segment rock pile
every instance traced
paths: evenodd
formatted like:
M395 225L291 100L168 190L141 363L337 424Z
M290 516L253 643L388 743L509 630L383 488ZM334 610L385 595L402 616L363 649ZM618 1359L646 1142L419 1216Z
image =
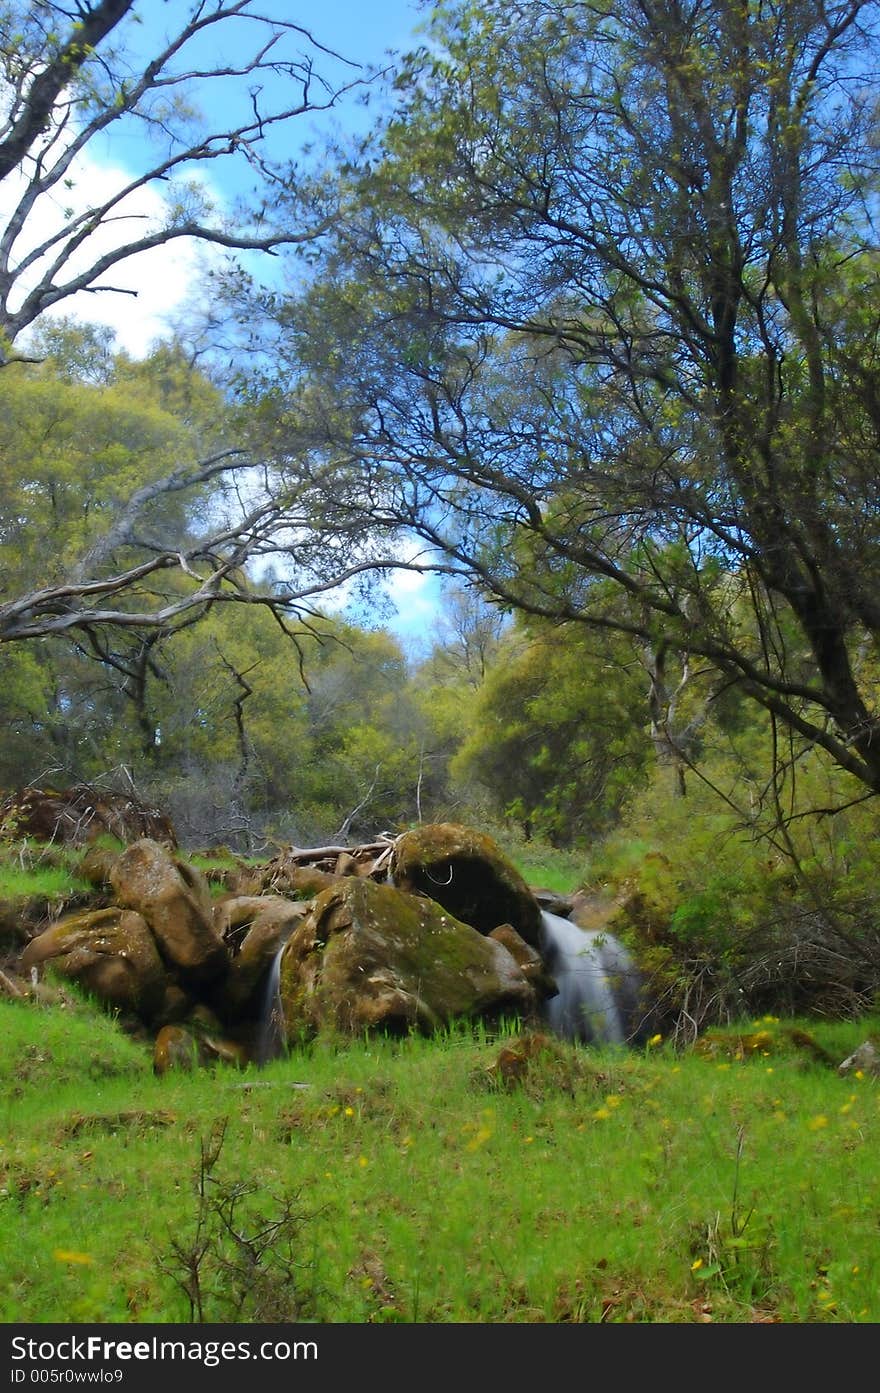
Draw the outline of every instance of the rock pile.
M267 1016L274 1011L283 1043L300 1042L327 1028L340 1032L434 1030L458 1018L537 1017L546 998L556 992L537 947L541 908L532 891L490 838L454 824L437 824L359 848L322 848L316 853L285 852L263 867L241 867L219 899L213 899L207 878L166 844L142 837L95 869L95 879L106 878L114 901L110 906L64 916L29 942L19 961L23 981L46 970L81 987L154 1036L156 1070L224 1058L243 1062L264 1057Z

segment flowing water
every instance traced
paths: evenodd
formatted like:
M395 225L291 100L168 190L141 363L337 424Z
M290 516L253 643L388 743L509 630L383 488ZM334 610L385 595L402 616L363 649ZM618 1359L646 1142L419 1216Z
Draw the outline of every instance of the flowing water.
M541 951L545 964L559 987L558 995L545 1002L544 1009L547 1021L553 1032L561 1037L586 1043L622 1043L638 1035L639 975L627 951L619 941L606 931L581 929L572 921L542 910Z
M286 1053L286 1041L283 1010L280 988L281 959L287 941L286 937L278 948L266 978L255 1040L255 1059L261 1065Z

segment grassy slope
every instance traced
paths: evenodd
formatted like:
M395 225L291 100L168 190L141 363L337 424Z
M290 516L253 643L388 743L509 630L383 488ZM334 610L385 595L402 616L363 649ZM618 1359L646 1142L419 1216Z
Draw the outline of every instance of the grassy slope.
M234 1198L246 1232L248 1205L278 1219L288 1197L294 1216L244 1284L227 1267L237 1262L208 1214L202 1270L205 1319L234 1319L233 1297L246 1292L240 1320L403 1321L877 1321L880 1317L880 1255L876 1240L880 1095L875 1079L843 1078L786 1042L783 1024L764 1022L767 1036L742 1059L721 1046L714 1057L671 1053L661 1043L640 1054L575 1050L556 1044L513 1090L499 1089L487 1074L500 1042L462 1033L439 1041L325 1043L263 1069L153 1077L147 1048L123 1036L111 1020L90 1010L0 1002L0 1293L0 1320L9 1321L184 1321L189 1304L177 1282L195 1230L199 1155L225 1121L226 1134L206 1193L222 1203ZM838 1060L868 1032L866 1022L814 1028ZM278 1268L285 1232L291 1240L295 1272Z

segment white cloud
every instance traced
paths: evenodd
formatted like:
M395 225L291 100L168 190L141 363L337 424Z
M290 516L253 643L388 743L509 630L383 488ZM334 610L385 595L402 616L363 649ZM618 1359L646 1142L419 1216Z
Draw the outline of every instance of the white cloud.
M410 571L401 570L390 573L386 583L386 588L398 614L387 624L395 633L409 637L426 638L437 617L439 600L439 583L437 577Z
M69 316L109 326L116 332L119 346L137 358L145 355L155 340L167 335L170 317L182 306L202 276L214 250L181 237L119 263L96 282L99 291L82 291L57 303L46 315ZM70 168L71 187L45 195L36 203L15 245L16 261L65 227L74 216L102 205L129 182L132 175L119 164L99 162L85 151ZM158 189L149 186L132 193L114 212L113 219L97 229L71 259L69 266L56 277L60 284L92 264L97 257L167 222L169 205ZM12 177L0 185L0 219L8 220L23 189L23 176ZM46 271L49 261L45 257L23 272L13 309Z

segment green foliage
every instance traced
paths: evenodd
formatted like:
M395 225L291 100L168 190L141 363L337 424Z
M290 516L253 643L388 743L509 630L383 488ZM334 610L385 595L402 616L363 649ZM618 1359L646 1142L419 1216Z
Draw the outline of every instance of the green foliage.
M220 405L218 395L170 349L163 349L137 366L120 357L101 382L85 380L73 371L75 360L69 351L40 365L12 364L0 374L0 502L5 523L0 538L4 568L16 574L20 589L58 582L112 520L117 509L137 487L167 474L185 458L206 449L215 434ZM187 518L179 499L173 495L156 506L142 530L147 536L151 527L176 534L183 544ZM194 498L188 504L196 508L203 499Z
M849 807L840 774L826 761L801 762L787 800L787 816L762 817L748 767L716 758L704 766L705 780L690 778L687 797L674 797L665 778L659 776L619 828L592 852L588 881L611 888L620 906L613 927L630 941L652 981L668 1021L690 1033L710 1021L736 1018L744 1012L819 1010L832 1015L857 1013L873 1001L880 987L880 944L875 887L880 864L877 850L880 812L872 801L858 801ZM831 792L827 815L817 816L811 809Z
M268 307L277 378L328 455L361 460L384 510L510 610L632 638L653 670L654 725L661 739L677 692L659 680L660 654L673 654L681 677L704 665L712 692L763 706L797 739L812 742L870 790L880 790L880 715L871 660L877 637L877 350L876 144L860 93L874 87L879 8L859 3L829 16L821 3L733 7L720 1L649 7L624 0L591 7L491 0L435 8L423 46L398 64L392 113L340 168L329 194L325 177L312 193L316 217L335 199L334 230L308 254L314 275L297 297ZM542 808L549 830L565 813ZM510 801L522 817L534 800Z
M624 646L609 643L598 649L595 640L581 628L566 625L507 635L477 695L471 727L452 763L453 777L470 777L486 790L494 813L504 813L527 831L562 847L581 842L610 827L644 781L652 745L643 730L645 678L636 665L624 661Z
M336 617L315 614L309 623L284 632L264 610L250 610L247 626L221 606L163 650L161 671L149 673L143 696L155 738L145 779L152 799L171 809L179 834L189 846L225 841L241 850L266 838L309 844L338 835L368 838L383 826L401 826L413 815L426 722L414 697L410 696L405 658L397 641L385 632L360 630Z
M174 348L165 347L137 365L110 350L100 335L71 324L44 330L42 346L50 355L39 365L15 363L0 372L0 512L0 569L15 577L17 595L64 582L116 519L131 494L216 444L224 413L218 392ZM0 710L10 737L0 754L0 787L44 779L47 768L63 781L83 780L134 761L152 742L144 688L149 677L161 673L160 654L140 636L121 633L114 644L104 642L93 632L76 641L48 638L37 644L3 644L0 648ZM139 517L138 542L149 548L157 538L184 548L192 519L208 501L206 489L189 494L185 504L174 490L155 500ZM145 551L125 535L93 573L94 580L119 563L141 560ZM175 592L175 579L162 584L166 598Z

